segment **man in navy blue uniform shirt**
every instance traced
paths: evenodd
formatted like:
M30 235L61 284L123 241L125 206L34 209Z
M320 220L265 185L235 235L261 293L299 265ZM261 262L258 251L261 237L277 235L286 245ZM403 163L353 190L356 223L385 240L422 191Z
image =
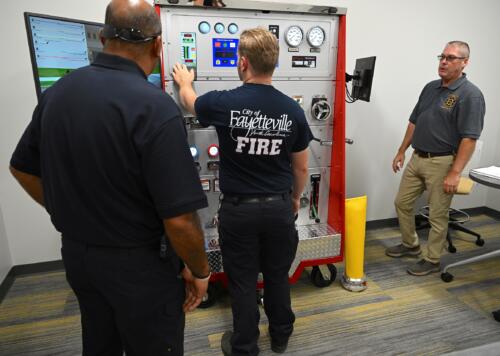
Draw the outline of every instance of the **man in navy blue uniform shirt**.
M219 212L219 238L223 259L223 266L228 278L233 316L233 332L226 332L222 338L221 347L225 355L258 355L259 313L255 294L258 272L262 271L264 279L264 308L269 321L272 351L281 353L285 351L292 331L295 317L291 307L288 273L295 256L299 237L294 224L294 215L298 212L300 196L303 190L307 174L308 162L307 146L313 137L303 111L297 103L272 86L272 75L278 61L279 47L275 36L265 29L250 29L241 34L238 50L238 72L243 85L230 91L213 91L198 97L191 86L195 75L183 65L175 64L173 76L179 87L181 100L186 109L197 116L203 126L215 125L220 147L220 188L223 195Z
M189 149L181 113L171 98L148 82L146 76L152 72L161 52L161 23L152 6L145 1L114 0L108 5L103 35L104 53L99 54L93 64L70 73L44 92L29 124L11 159L11 171L30 196L46 208L56 229L62 233L62 255L68 281L78 299L81 312L83 355L130 355L183 355L184 312L192 310L199 304L208 287L209 267L204 248L204 240L196 210L208 206ZM160 254L160 240L165 233L168 238L167 249ZM183 269L179 257L189 266Z

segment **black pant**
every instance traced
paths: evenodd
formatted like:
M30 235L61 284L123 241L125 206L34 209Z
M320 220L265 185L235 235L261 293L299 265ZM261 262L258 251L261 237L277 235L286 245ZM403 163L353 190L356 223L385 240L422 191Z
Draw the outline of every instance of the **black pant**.
M159 259L159 246L129 249L89 246L63 237L62 254L67 279L77 298L80 306L83 344L83 355L123 355L124 350L127 356L140 355L182 355L185 319L182 309L185 294L183 280L178 278L179 268L178 258L170 256L166 259Z
M295 319L291 306L288 272L295 257L298 241L298 235L294 225L294 219L290 197L286 195L283 199L258 203L236 203L223 201L219 213L219 238L222 254L224 271L228 278L228 285L231 301L234 333L231 342L233 355L256 355L259 351L257 344L259 333L258 325L260 317L256 296L256 284L259 271L263 272L264 282L264 309L269 321L269 332L272 339L279 343L286 342L292 333Z

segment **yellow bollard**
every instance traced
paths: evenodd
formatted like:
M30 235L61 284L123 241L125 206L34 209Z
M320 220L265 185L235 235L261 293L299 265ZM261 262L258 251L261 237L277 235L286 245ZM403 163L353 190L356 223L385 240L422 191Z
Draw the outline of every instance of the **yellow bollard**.
M341 279L342 286L349 291L355 291L359 292L365 290L367 287L364 271L364 249L366 220L367 196L355 197L357 198L346 199L345 206L345 265L344 273Z

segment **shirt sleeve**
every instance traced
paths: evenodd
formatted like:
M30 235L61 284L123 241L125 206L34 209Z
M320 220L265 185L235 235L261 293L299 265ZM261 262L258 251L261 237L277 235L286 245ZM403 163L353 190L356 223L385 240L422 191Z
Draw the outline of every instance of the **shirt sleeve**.
M200 96L196 100L194 105L196 114L198 120L202 126L207 127L211 125L218 126L222 126L227 125L226 121L228 120L226 107L224 104L223 96L226 91L212 91Z
M484 97L481 95L467 96L460 104L460 105L457 117L457 126L459 134L461 138L467 138L478 139L483 129L485 112L485 106Z
M414 108L410 116L409 121L414 124L416 124L417 119L418 111L419 102L418 101Z
M414 124L418 123L417 122L417 119L420 112L420 105L423 99L424 95L424 93L434 85L433 82L430 82L423 88L420 94L417 102L410 116L409 121Z
M25 130L13 153L10 161L10 165L17 170L29 174L41 177L40 144L41 127L40 110L39 104L34 110L31 121Z
M174 116L166 121L143 147L141 152L144 177L155 206L161 218L168 218L195 211L208 206L207 199L202 189L199 176L189 149L185 128L181 116Z
M292 152L298 152L302 151L307 148L310 142L314 137L307 122L304 112L301 108L298 112L298 134L297 139L294 144L292 148Z

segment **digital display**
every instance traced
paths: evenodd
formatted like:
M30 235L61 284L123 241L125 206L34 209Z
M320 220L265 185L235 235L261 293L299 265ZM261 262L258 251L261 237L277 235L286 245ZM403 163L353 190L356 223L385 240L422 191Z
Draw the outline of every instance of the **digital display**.
M227 39L215 38L212 40L213 48L213 67L236 67L238 58L237 59L238 39Z
M103 25L98 23L92 23L78 20L64 19L43 15L25 13L25 17L32 60L36 88L38 96L62 77L74 70L91 64L95 59L97 53L102 52L103 47L101 43L99 35ZM161 88L160 62L147 80Z

